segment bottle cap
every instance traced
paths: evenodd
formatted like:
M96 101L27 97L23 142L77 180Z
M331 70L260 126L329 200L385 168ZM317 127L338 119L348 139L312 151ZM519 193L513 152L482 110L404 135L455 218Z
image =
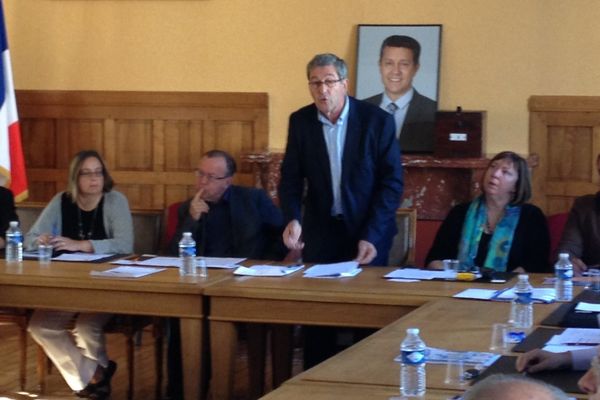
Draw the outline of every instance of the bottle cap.
M407 334L419 334L420 331L419 328L409 328L406 330Z
M13 228L18 227L19 222L17 221L10 221L9 224L9 226Z
M569 259L569 253L560 253L559 256L559 258L564 259Z
M190 232L183 232L183 236L186 237L191 237L192 233Z

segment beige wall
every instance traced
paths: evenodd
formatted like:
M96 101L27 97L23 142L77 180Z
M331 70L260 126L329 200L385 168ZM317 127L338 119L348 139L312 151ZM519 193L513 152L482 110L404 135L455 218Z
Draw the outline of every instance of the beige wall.
M139 90L152 91L248 91L268 92L270 97L270 148L279 150L285 146L288 113L310 101L303 68L314 53L332 51L349 61L353 83L357 24L443 24L440 108L449 110L461 104L464 109L488 110L487 154L510 148L522 153L528 153L528 125L527 100L530 95L598 95L600 91L600 1L593 0L221 0L4 0L16 88L21 89Z

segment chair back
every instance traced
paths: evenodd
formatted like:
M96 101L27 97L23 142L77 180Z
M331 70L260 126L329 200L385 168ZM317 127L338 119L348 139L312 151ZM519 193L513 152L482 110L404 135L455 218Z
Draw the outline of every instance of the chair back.
M167 249L169 244L173 238L176 232L178 219L178 210L182 202L176 202L169 205L165 210L163 218L163 226L164 228L162 238L162 244L161 248L164 253Z
M132 219L134 238L134 254L157 254L160 248L161 240L161 235L162 213L158 210L136 210L132 212Z
M559 243L563 232L567 222L569 213L560 213L551 215L547 217L547 222L549 231L550 239L550 263L553 264L557 259L558 255L556 254Z
M417 213L416 209L408 208L399 208L396 213L396 221L398 232L394 237L388 260L388 265L395 266L414 265L415 261L415 247L416 233Z

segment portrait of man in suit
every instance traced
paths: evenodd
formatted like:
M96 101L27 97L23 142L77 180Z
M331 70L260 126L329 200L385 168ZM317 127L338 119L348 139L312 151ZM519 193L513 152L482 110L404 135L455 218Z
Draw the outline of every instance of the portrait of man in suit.
M431 97L431 84L428 88L424 87L429 93L422 92L415 87L415 81L421 70L421 60L422 48L420 42L413 37L408 35L393 34L385 37L380 44L377 65L380 85L375 85L371 82L371 92L374 88L379 92L373 95L365 96L365 101L378 106L393 115L396 125L396 135L399 140L401 151L407 153L424 153L433 151L434 141L435 118L437 109L437 101ZM437 95L437 82L434 86L434 94ZM376 77L372 76L370 81L376 81Z

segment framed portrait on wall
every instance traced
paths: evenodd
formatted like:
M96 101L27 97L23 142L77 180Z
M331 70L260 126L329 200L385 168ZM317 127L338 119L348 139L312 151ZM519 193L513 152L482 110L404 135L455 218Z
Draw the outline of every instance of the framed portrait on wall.
M438 100L441 45L441 25L358 25L356 97L377 105L391 113L396 121L397 133L402 152L433 152L435 122Z
M382 92L383 86L380 74L379 62L381 46L385 39L393 35L413 37L420 45L421 50L419 60L419 67L413 81L413 86L422 94L436 101L438 100L441 45L441 39L442 25L358 25L356 98L363 99Z

